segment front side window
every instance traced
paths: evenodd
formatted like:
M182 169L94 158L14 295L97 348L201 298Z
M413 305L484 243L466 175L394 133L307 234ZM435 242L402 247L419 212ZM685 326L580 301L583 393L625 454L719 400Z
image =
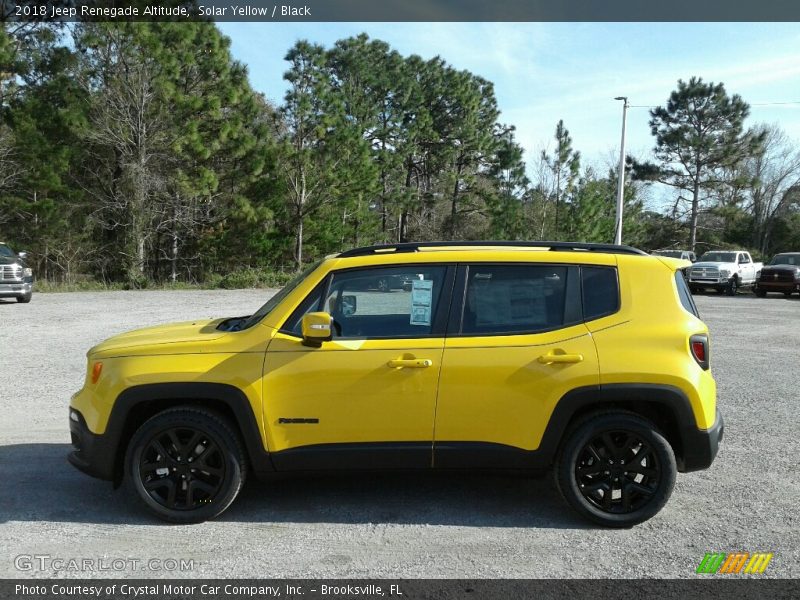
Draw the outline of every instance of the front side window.
M424 337L436 334L436 318L443 292L446 270L445 266L415 265L395 267L357 269L335 273L319 310L332 314L334 321L333 339L396 338Z
M517 265L471 265L467 272L467 280L461 334L481 335L527 333L556 329L564 326L568 268L565 266Z

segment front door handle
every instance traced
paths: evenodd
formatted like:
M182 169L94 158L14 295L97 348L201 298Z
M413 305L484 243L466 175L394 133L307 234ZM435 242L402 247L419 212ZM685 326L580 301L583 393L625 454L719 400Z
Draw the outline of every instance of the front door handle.
M536 360L540 363L545 364L557 364L578 363L584 360L583 354L575 354L555 353L551 352L541 356Z
M386 365L391 368L429 368L433 363L431 359L392 359Z

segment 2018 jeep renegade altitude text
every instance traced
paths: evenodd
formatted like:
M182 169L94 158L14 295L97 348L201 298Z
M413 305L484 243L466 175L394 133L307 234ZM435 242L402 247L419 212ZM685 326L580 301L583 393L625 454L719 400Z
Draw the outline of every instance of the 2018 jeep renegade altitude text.
M708 329L699 316L680 271L689 261L650 256L626 246L553 242L438 242L361 248L347 251L311 266L251 316L153 327L115 336L90 349L84 387L72 397L69 415L74 448L69 457L74 466L96 477L126 483L156 515L173 522L197 522L217 516L232 503L249 473L263 478L274 472L358 469L499 469L538 471L551 468L564 499L583 516L606 526L630 526L652 517L666 504L678 473L707 468L714 459L723 430L710 369ZM382 281L403 281L404 285L380 286Z

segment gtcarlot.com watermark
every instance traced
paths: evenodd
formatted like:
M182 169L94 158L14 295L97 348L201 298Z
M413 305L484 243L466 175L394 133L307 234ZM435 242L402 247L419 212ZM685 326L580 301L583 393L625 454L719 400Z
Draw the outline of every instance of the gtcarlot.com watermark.
M16 570L26 572L50 572L54 573L65 572L85 573L104 572L184 572L193 571L195 567L194 559L174 558L149 558L145 559L128 557L64 557L45 554L21 554L14 557L14 566Z

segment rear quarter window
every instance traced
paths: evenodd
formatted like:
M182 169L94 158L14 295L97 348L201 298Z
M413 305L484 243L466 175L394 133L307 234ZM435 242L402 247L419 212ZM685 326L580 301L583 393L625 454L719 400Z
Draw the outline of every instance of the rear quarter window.
M581 282L584 320L587 321L610 315L618 311L620 306L618 277L616 268L608 267L582 266L581 271Z
M699 318L699 312L694 302L690 291L687 285L683 274L680 270L675 272L675 280L680 301L684 309L688 312Z

